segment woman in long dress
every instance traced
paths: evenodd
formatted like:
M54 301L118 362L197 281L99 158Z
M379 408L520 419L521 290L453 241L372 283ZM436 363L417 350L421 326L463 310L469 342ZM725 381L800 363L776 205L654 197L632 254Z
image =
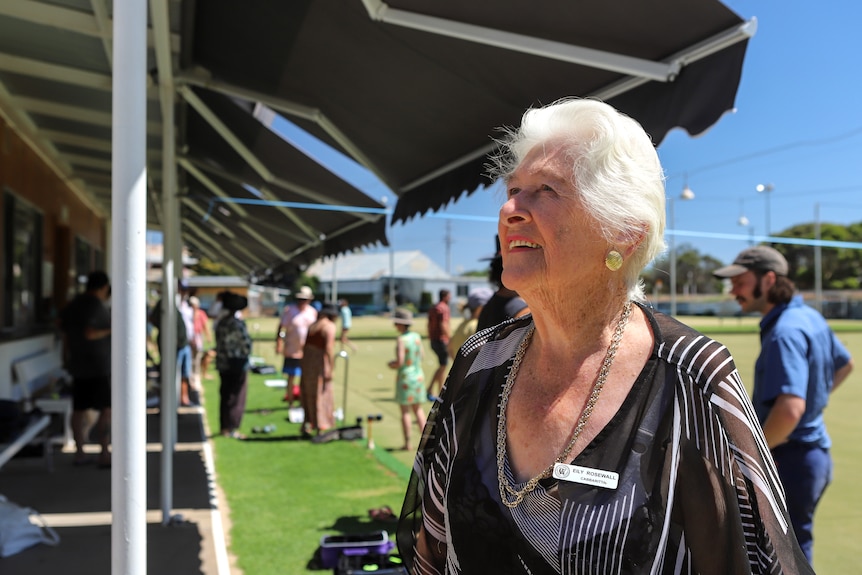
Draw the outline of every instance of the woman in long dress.
M334 320L339 314L337 306L328 302L322 308L315 323L309 327L301 361L300 402L305 414L302 430L302 435L307 436L334 428L334 417L333 376L335 353L335 343L336 325Z
M396 380L396 403L400 405L404 440L403 450L411 450L411 410L416 419L420 434L424 428L426 421L426 417L422 406L422 402L426 396L426 392L422 367L423 349L421 335L409 329L412 324L412 313L408 310L399 308L395 310L393 321L399 333L396 346L396 359L389 362L389 367L398 370Z

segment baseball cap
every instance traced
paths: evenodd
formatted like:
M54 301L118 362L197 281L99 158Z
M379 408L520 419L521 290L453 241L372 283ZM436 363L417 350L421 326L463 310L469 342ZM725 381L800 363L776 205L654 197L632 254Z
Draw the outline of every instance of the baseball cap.
M781 276L787 276L789 268L787 261L782 254L773 248L766 246L755 246L741 251L732 264L713 271L713 275L720 278L732 278L749 271L759 271L764 272L771 271Z

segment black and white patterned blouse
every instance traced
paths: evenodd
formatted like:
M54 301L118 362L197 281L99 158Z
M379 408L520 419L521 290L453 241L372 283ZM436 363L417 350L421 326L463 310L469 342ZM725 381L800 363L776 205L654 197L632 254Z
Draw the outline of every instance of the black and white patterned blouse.
M669 317L642 307L655 334L655 348L626 400L609 423L571 464L620 474L615 490L546 478L512 510L500 503L495 453L499 397L518 345L533 323L529 315L476 334L460 349L439 402L432 409L417 456L398 528L399 551L414 574L682 574L813 573L794 538L775 466L732 358L725 347Z

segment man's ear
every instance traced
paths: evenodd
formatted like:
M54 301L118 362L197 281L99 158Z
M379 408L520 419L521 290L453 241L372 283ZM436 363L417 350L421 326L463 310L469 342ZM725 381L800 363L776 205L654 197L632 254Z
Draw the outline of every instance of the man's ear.
M773 271L768 271L762 275L762 279L765 280L765 284L762 289L766 294L777 282L777 274Z

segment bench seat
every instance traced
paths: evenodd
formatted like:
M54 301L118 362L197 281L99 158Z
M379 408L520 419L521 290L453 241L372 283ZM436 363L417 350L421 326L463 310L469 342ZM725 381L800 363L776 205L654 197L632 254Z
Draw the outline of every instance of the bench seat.
M48 434L46 432L51 422L51 415L44 414L39 417L32 420L28 425L12 442L5 444L0 444L0 468L24 447L31 443L41 434L43 435L44 446L46 461L49 469L52 469L52 460Z

